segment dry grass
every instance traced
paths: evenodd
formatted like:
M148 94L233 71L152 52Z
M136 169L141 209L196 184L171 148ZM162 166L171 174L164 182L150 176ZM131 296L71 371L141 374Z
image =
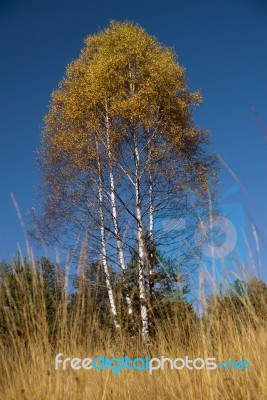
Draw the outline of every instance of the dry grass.
M4 400L38 400L47 399L51 400L86 399L143 399L185 399L203 399L226 400L239 399L262 400L267 399L267 335L265 323L250 311L250 322L242 324L237 316L235 320L228 318L220 321L210 318L206 321L191 323L192 334L181 341L183 327L177 323L173 325L158 326L156 339L144 345L139 339L128 339L123 334L115 336L111 333L97 330L93 323L85 336L81 336L79 325L75 321L69 325L66 309L67 305L66 298L63 298L58 310L58 318L61 323L53 344L49 338L46 310L42 300L42 282L37 279L33 270L33 291L29 288L27 282L18 278L17 284L23 289L24 297L22 301L21 321L22 331L17 330L15 322L15 311L5 308L8 322L8 342L0 338L0 398ZM148 371L121 371L118 375L114 375L111 370L104 371L84 370L75 371L70 369L55 371L54 357L59 353L63 353L65 357L93 358L97 356L120 357L127 355L131 358L149 356L156 357L162 356L173 358L189 356L191 358L215 357L218 361L245 359L251 362L251 370L226 370L219 368L215 370L158 370L149 375Z

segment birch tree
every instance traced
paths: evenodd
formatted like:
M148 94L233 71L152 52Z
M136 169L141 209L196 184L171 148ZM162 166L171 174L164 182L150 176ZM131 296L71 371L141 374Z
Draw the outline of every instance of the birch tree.
M148 296L147 282L152 272L145 238L149 232L150 242L157 243L155 218L160 212L168 210L175 211L181 210L186 206L184 193L189 189L195 191L203 200L208 186L208 178L214 174L213 159L206 151L205 146L208 142L208 136L206 132L196 127L192 119L192 107L200 104L202 98L198 92L190 92L185 79L185 69L180 66L173 51L165 47L136 24L112 22L107 29L87 38L79 57L69 64L63 79L52 95L49 111L46 116L42 137L42 146L39 157L44 186L43 208L36 220L38 229L45 239L53 238L63 245L62 237L67 236L66 247L70 244L70 236L88 232L88 248L91 255L100 254L105 275L111 310L115 326L118 327L116 306L108 273L109 268L119 268L124 275L133 250L136 249L138 274L142 338L146 340L149 335ZM133 312L131 299L126 293L126 300L129 317Z

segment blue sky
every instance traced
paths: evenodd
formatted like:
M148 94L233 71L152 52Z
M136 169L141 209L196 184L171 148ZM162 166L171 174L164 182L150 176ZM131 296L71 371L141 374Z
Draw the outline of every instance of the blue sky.
M220 176L220 197L224 197L221 203L222 208L226 207L240 232L248 215L256 224L263 239L261 246L263 261L267 243L266 237L267 201L266 179L267 163L267 144L262 136L252 111L254 106L267 129L266 107L267 100L267 2L258 0L227 0L147 1L123 2L118 0L102 2L49 0L30 1L2 0L0 4L0 44L1 48L0 103L1 110L0 127L0 259L9 259L17 250L17 242L24 248L23 234L13 205L10 198L10 192L14 193L24 218L28 209L34 206L38 183L34 151L40 144L40 134L43 116L47 111L50 94L63 76L67 63L78 56L85 37L108 25L109 20L128 20L140 23L149 33L155 35L162 43L175 49L180 63L187 68L187 79L191 90L201 90L205 102L195 113L196 123L212 132L212 149L220 154L241 182L241 188L231 186L236 182L228 171L222 166ZM238 253L246 252L242 244L237 244ZM250 227L248 223L245 229L249 236ZM41 250L36 249L36 255L41 254Z

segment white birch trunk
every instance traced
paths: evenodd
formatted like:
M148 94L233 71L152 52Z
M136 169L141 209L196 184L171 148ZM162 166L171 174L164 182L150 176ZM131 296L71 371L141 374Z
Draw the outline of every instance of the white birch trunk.
M138 256L138 274L139 292L140 306L142 326L142 338L145 342L149 337L149 325L147 307L147 301L145 280L144 271L145 271L146 259L145 245L143 232L142 219L141 205L140 186L140 158L137 139L136 132L133 132L134 144L134 150L135 172L135 180L134 184L135 188L136 212L137 228ZM135 90L134 83L130 82L130 91L132 95ZM132 77L131 66L129 63L129 76L131 82Z
M153 180L152 173L149 166L149 236L151 241L155 240L154 239L154 215L153 196Z
M101 239L101 255L105 276L111 312L113 316L114 325L116 329L120 328L117 319L117 311L113 293L107 259L107 250L105 234L104 220L103 205L103 187L101 173L101 167L99 157L97 161L98 173L98 179L99 181L98 186L99 208L100 227Z
M114 231L116 240L117 249L119 260L120 266L124 273L126 270L125 260L124 256L123 247L120 235L118 224L118 220L116 203L115 190L115 185L113 173L112 160L112 156L110 148L109 129L109 121L107 105L106 103L106 115L105 120L107 136L108 163L109 165L110 189L110 197L112 209L112 215L114 227ZM131 299L127 293L126 295L126 300L128 308L128 314L132 317L133 312Z
M151 153L150 144L148 144L148 164L149 184L149 237L151 242L155 241L154 240L154 212L153 193L153 175L151 161ZM150 267L149 271L150 275L152 273L151 269Z
M138 251L138 272L139 292L141 312L142 328L142 336L143 340L147 340L149 336L149 325L147 307L147 301L145 280L144 271L145 271L146 259L145 243L144 239L142 221L141 203L140 190L140 159L137 141L136 134L134 132L134 150L135 166L136 170L135 175L135 183L136 205L137 233Z
M151 182L149 182L149 222L150 224L149 233L151 241L155 240L154 239L154 216L153 199L153 190Z
M154 241L154 213L153 192L153 176L151 162L151 154L150 145L148 145L148 162L149 184L149 235L150 245L152 245ZM150 308L152 305L152 285L153 287L152 278L153 271L152 268L152 264L151 262L153 254L150 254L148 265L148 276L149 296L149 300Z
M153 191L153 177L151 161L151 156L150 139L148 136L147 148L148 152L147 153L148 177L148 182L149 186L148 190L149 200L149 239L150 243L149 250L151 250L151 246L153 245L154 239L154 214ZM149 307L152 307L152 298L153 284L153 280L152 273L153 275L151 259L152 261L153 254L149 254L148 263L147 261L148 277L147 279L148 283L148 301ZM149 135L149 131L148 129L148 133Z

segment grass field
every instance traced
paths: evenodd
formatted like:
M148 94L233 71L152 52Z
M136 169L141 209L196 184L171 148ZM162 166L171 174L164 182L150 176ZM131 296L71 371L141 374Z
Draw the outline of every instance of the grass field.
M142 343L138 336L133 338L127 337L124 333L99 330L92 322L88 328L86 334L82 334L78 316L82 314L83 301L76 311L77 315L72 317L72 323L68 319L66 296L62 299L57 311L57 317L60 322L58 331L54 335L52 341L49 335L47 310L42 299L43 287L33 268L31 285L23 277L18 277L16 283L22 291L19 319L16 307L4 307L8 328L7 335L0 338L0 400L49 399L53 400L84 399L142 399L173 399L256 400L267 399L267 340L266 321L257 315L249 303L244 304L248 316L245 321L237 314L234 319L225 313L221 318L215 315L195 320L184 319L183 324L173 321L156 327L156 334L148 343ZM101 356L121 358L127 355L131 358L148 356L157 357L183 358L187 355L191 358L199 358L215 357L217 362L244 359L250 362L250 369L237 370L218 368L214 370L190 370L185 368L179 371L167 368L153 371L151 376L148 371L122 371L115 376L111 370L98 371L94 370L72 370L71 368L55 370L55 356L62 352L64 357L92 358ZM1 295L0 305L4 306Z

